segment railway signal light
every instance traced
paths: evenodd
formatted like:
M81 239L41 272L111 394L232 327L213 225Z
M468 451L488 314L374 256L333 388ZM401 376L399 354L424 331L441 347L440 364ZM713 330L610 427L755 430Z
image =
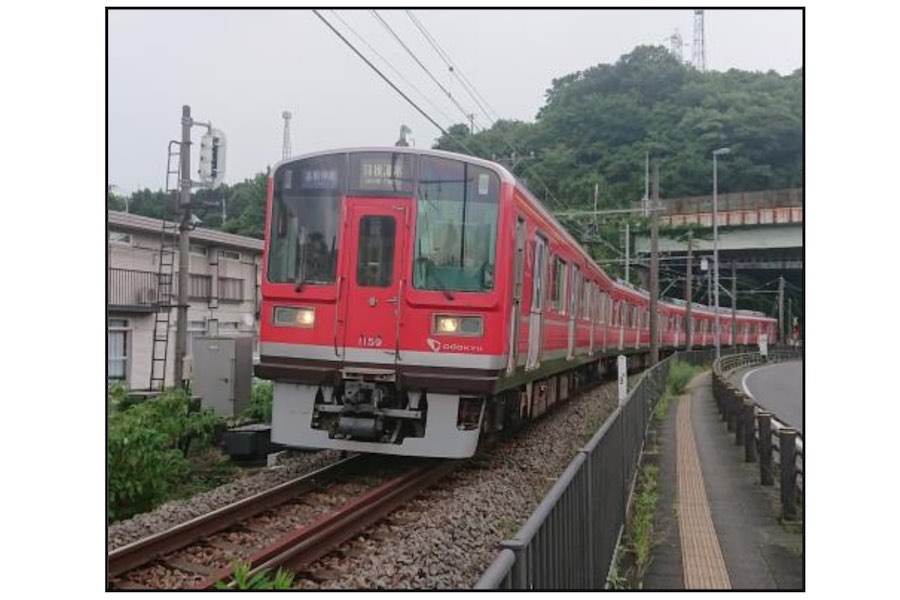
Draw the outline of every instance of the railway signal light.
M224 133L216 129L210 129L208 133L202 136L201 141L199 163L199 172L201 180L204 184L214 186L219 185L223 181L225 170L226 140Z

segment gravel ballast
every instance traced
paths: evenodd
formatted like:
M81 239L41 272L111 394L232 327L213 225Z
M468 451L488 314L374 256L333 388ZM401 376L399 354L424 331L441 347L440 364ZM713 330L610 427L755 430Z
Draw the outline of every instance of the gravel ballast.
M616 406L616 383L609 381L555 408L510 440L498 442L463 465L457 471L378 524L296 575L294 587L308 589L470 589L490 564L496 554L498 543L515 535L562 472ZM153 511L109 526L108 543L110 550L200 515L337 460L339 453L328 451L291 457L282 468L266 469L187 500L168 503Z

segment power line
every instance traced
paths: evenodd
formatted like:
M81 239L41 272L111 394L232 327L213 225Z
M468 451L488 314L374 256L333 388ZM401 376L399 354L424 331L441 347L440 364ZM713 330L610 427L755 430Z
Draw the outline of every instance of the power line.
M348 40L330 23L320 14L318 10L313 10L314 14L327 26L356 54L373 70L424 117L446 136L453 140L474 156L474 153L460 141L450 134L431 117L405 94L385 75L373 64Z
M387 59L381 54L360 34L351 27L336 11L332 10L332 14L349 30L377 56L386 63L389 68L410 87L420 95L425 101L448 121L454 120L434 103L430 99L427 95L419 89L411 82Z
M474 85L468 79L462 71L452 64L453 62L450 57L439 45L432 35L427 31L425 27L413 14L411 10L405 10L406 14L423 35L432 47L444 61L450 71L457 79L476 104L492 124L494 120L488 112L481 103L479 99L493 112L495 116L499 114L492 108L486 100L477 90Z
M369 11L394 38L413 59L428 75L432 80L447 96L460 111L466 119L470 114L459 103L452 95L434 76L431 72L419 59L415 54L402 40L385 20L378 14L376 10Z

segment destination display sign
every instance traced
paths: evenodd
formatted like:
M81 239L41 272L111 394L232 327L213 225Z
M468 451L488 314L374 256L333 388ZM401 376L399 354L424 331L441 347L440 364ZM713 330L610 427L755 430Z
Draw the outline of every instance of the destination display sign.
M413 170L412 156L398 153L362 153L351 156L351 174L352 188L358 192L392 192L413 193L415 180Z

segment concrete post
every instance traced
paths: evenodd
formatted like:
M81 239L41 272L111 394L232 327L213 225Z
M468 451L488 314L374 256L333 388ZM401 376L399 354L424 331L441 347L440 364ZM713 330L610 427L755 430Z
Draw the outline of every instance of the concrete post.
M759 431L759 445L760 483L764 486L769 486L773 485L773 474L772 465L773 451L771 439L771 425L772 413L762 411L757 414L757 418Z
M745 398L743 406L744 443L745 449L745 462L756 462L757 458L755 431L755 420L754 416L755 410L755 405L753 401Z
M179 207L182 213L179 229L179 260L175 358L173 386L181 388L184 384L183 377L187 343L187 330L190 263L189 259L190 235L190 211L189 207L191 186L190 165L190 132L192 123L190 107L184 104L182 111L182 136L180 148L180 192Z
M779 434L780 444L781 480L782 520L795 520L797 515L796 508L795 465L796 443L797 431L791 428L786 428L781 430Z

